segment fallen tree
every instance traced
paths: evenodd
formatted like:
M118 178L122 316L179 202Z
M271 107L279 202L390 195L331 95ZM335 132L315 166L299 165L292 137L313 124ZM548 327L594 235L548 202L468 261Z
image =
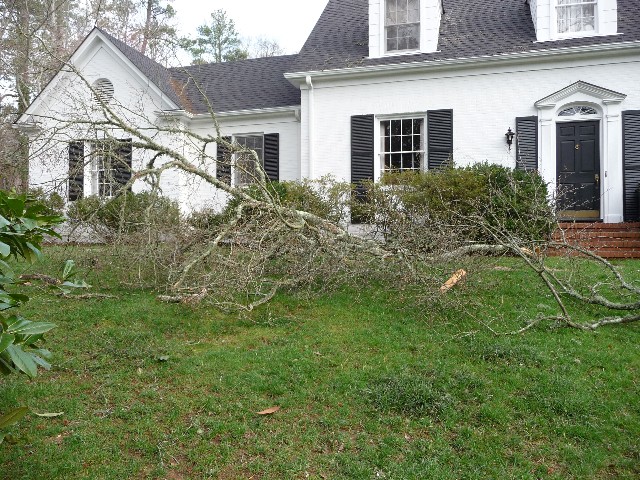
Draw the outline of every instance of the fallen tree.
M50 111L38 120L50 128L40 128L36 142L44 152L54 143L81 136L114 143L124 136L131 137L131 147L145 154L144 168L133 169L120 191L126 192L137 182L144 184L150 202L141 213L134 233L123 220L112 225L110 242L136 246L126 252L129 266L154 270L154 286L164 285L165 293L161 300L186 303L209 302L221 308L251 310L270 301L279 291L324 288L344 284L365 285L369 282L384 281L391 285L408 285L418 293L414 301L424 303L438 295L443 281L479 255L510 255L520 259L552 294L559 310L558 315L541 317L527 323L520 333L549 318L574 328L592 330L604 325L628 323L639 320L640 290L626 281L614 265L593 253L551 237L557 225L546 187L539 176L488 165L466 169L449 169L450 180L445 172L399 177L382 185L364 185L368 199L352 194L353 186L327 179L313 182L275 184L269 181L256 152L223 136L212 105L208 109L216 131L208 135L193 133L176 119L161 117L161 124L145 116L143 112L103 99L72 65L68 66L100 108L74 108L75 113ZM154 220L154 208L162 202L162 177L171 171L178 171L228 199L224 211L201 212L168 228ZM564 249L606 269L617 283L610 297L600 284L577 285L576 278L561 278L547 264L549 251ZM565 303L567 298L627 314L605 316L587 324L574 321ZM449 188L460 180L472 183L474 195L460 198L459 191ZM349 229L350 215L365 219L368 226L356 236ZM231 170L246 180L240 186L214 172ZM614 300L620 289L637 297L623 301ZM213 145L227 153L224 157L213 154ZM128 203L121 201L120 211L124 214ZM83 158L85 164L91 161L90 155Z

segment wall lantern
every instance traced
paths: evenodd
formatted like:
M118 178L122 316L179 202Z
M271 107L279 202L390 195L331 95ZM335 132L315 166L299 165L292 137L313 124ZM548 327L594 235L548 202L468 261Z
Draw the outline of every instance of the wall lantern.
M512 131L510 127L509 126L507 133L505 134L506 140L506 142L509 148L509 151L511 151L511 146L513 142L513 138L515 137L516 133Z

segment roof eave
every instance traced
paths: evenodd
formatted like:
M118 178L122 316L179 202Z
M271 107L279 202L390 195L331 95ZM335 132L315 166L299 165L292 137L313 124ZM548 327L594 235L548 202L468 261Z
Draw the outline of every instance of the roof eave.
M254 116L292 115L298 118L301 106L296 104L293 106L274 107L266 108L250 109L227 111L208 113L192 113L185 110L173 110L157 112L158 117L166 119L173 119L189 121L202 121L219 119Z
M640 41L629 41L594 45L565 47L550 49L540 49L485 56L456 58L440 60L432 60L342 68L325 70L316 70L285 73L285 78L295 85L299 87L306 83L306 78L310 76L315 79L345 78L396 73L441 69L459 69L519 62L538 59L545 60L574 56L615 52L620 53L633 53L640 50Z

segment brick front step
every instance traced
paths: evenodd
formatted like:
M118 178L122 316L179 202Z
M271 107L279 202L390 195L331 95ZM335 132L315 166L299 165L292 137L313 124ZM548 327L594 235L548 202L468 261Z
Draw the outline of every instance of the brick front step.
M556 231L553 236L554 240L559 241L564 237L567 242L588 249L605 258L640 258L640 222L612 224L608 224L600 223L560 223L559 227L563 232ZM554 254L561 255L563 250L557 250Z
M600 249L587 246L586 248L593 253L607 259L616 259L620 258L627 259L640 259L640 250L632 249L626 249L622 248L618 249ZM552 248L547 251L548 256L568 256L570 257L583 256L578 252L567 249L554 249Z
M575 240L568 240L567 243L590 248L607 249L627 249L640 250L640 241L637 240L633 241L618 239L597 240L591 239L584 239L579 241Z
M609 259L623 258L628 259L640 259L640 251L632 250L619 249L617 250L596 250L594 253L604 258Z
M605 230L609 229L617 231L618 230L636 230L640 231L640 222L613 223L601 223L603 222L586 223L572 222L574 223L562 222L557 225L562 229L591 230Z
M586 244L586 243L603 245L604 244L608 244L613 241L618 242L629 242L629 244L624 246L630 247L634 247L636 242L640 242L640 237L619 236L611 234L613 235L606 237L593 237L583 236L577 237L565 236L564 240L569 243ZM554 236L554 241L561 241L564 239L558 236ZM623 245L616 244L618 247Z

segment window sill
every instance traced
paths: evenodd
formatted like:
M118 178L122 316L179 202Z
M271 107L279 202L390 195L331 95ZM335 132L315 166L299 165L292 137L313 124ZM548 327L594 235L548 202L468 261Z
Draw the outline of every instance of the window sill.
M567 40L576 39L595 37L601 37L618 36L625 35L622 33L617 33L613 34L609 33L593 33L589 32L585 33L567 34L558 34L556 37L541 41L536 41L533 43L544 43Z
M416 55L431 53L439 53L442 51L436 50L432 51L412 50L405 50L401 51L386 52L378 56L374 57L370 56L365 58L370 59L375 59L391 57L396 57Z

